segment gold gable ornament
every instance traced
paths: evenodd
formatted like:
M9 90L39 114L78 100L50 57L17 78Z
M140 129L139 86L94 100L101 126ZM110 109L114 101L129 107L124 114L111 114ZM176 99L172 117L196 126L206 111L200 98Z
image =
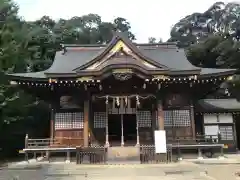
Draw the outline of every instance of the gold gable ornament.
M128 53L132 52L122 40L120 40L120 42L119 40L111 50L110 52L112 53L116 53L122 50L127 53Z
M155 80L163 80L163 81L171 79L168 77L170 76L161 75L157 75L152 78L153 82Z
M154 69L157 68L155 65L150 63L143 59L139 57L121 40L119 40L111 49L106 56L85 69L89 70L93 70L98 69L101 65L102 64L107 61L115 54L122 51L123 52L128 55L135 59L145 66L145 67Z
M133 73L131 69L115 69L117 70L113 70L113 72L112 72L115 79L122 81L124 81L128 80L132 78L132 75Z
M78 78L77 81L84 82L94 81L93 77L80 77L82 78Z

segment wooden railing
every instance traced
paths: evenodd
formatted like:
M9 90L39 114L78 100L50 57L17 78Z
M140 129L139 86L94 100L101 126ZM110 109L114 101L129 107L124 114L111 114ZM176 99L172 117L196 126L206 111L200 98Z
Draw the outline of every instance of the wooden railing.
M91 164L105 164L107 161L107 148L105 147L77 147L76 150L76 163L79 164L86 164L84 163Z
M44 139L32 139L28 138L28 135L26 135L25 140L25 149L31 149L53 147L72 147L81 146L83 141L83 138L80 138L64 137L46 138Z
M198 143L202 144L206 144L219 143L221 140L221 136L219 135L197 135L196 137L188 136L190 137L183 136L179 136L175 138L169 137L167 137L167 143L172 144L200 144Z
M163 154L156 154L155 150L155 146L153 145L141 145L140 148L140 161L142 164L157 163L169 163L173 161L172 156L172 147L171 145L167 145L167 153Z

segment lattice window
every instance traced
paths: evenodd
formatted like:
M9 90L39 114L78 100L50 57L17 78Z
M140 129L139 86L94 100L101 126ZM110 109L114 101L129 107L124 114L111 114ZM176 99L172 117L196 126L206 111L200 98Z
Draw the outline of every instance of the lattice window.
M173 116L172 111L168 110L170 111L164 111L164 126L167 126L165 127L169 126L173 126Z
M138 126L141 127L151 127L152 125L151 112L149 111L137 111L138 121Z
M83 129L84 125L84 115L81 111L80 113L72 113L72 128L79 129Z
M83 127L83 123L84 119L83 112L68 112L66 113L56 113L55 116L55 129L82 129Z
M106 126L106 122L107 116L106 112L94 112L94 128L105 128Z
M233 127L231 126L219 126L219 130L221 135L221 139L224 140L233 140L234 139L233 132Z
M175 126L179 127L184 126L190 126L191 124L190 115L190 111L188 110L166 110L168 111L164 111L164 125L167 126Z
M190 115L190 111L188 110L173 110L173 116L174 126L190 126L191 124Z

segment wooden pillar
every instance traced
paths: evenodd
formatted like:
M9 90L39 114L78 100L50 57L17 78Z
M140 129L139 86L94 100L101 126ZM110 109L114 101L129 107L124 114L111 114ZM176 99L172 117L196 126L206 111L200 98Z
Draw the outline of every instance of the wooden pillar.
M156 129L157 124L156 120L157 122L157 113L155 104L153 105L152 106L152 111L151 109L152 113L152 128L153 134L154 132L157 128Z
M89 142L88 137L89 139L89 100L85 100L84 103L84 127L83 131L84 141L84 147L88 147Z
M123 122L123 114L121 114L121 146L124 146L124 130L123 127L124 129Z
M25 149L29 148L28 147L28 134L26 134L25 139Z
M195 138L196 137L195 126L194 111L194 107L192 102L191 101L190 108L190 118L192 130L192 137Z
M162 105L162 101L160 100L158 100L157 103L157 109L158 123L158 130L164 130L164 114Z
M234 138L234 142L236 149L237 152L238 150L238 144L237 137L236 124L236 118L232 113L233 121L233 128Z
M50 127L50 136L51 142L53 142L54 136L55 132L54 134L55 128L55 124L54 126L55 122L55 118L53 117L55 117L54 110L55 109L51 108L51 112Z
M105 101L106 105L106 122L105 126L106 130L105 128L106 133L105 131L106 134L105 145L107 147L109 147L109 137L108 122L108 114L109 106L108 101L108 97L106 97L106 103Z
M155 135L155 131L157 128L157 112L155 108L156 106L153 105L152 108L151 112L152 114L151 113L152 125L152 135L153 141L154 143Z
M136 146L139 146L140 144L139 130L139 119L137 109L137 105L136 107L136 131L137 139Z

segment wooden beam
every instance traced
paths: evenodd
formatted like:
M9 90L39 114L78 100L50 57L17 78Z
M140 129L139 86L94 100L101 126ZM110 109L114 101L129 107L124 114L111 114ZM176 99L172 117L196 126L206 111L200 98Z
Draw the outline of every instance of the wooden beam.
M88 141L89 135L89 100L85 100L84 103L84 127L83 131L84 143L84 147L88 147L89 143L89 139Z
M158 130L164 130L164 114L162 105L162 101L160 100L157 101L157 106L158 120Z

